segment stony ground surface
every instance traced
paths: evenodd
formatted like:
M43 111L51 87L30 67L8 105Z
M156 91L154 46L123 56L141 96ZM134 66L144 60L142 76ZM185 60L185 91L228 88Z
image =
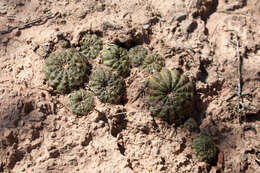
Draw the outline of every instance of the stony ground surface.
M147 1L137 0L103 0L99 1L91 0L60 0L56 1L42 0L0 0L0 143L0 172L11 173L29 172L38 173L70 172L117 173L127 172L132 173L164 172L171 173L205 173L209 172L242 173L256 173L260 172L260 62L260 1L256 0L184 0L180 1L166 0L151 0ZM72 46L77 46L80 36L85 32L92 32L98 34L104 43L117 43L129 49L135 45L141 45L156 52L165 58L167 69L180 68L196 83L196 89L194 111L190 116L195 118L199 126L198 131L190 132L182 126L176 127L158 119L154 120L146 110L143 103L143 96L136 101L132 102L147 78L136 68L132 69L130 76L126 78L127 86L126 103L119 105L104 104L95 99L96 106L94 111L85 116L79 117L68 112L66 100L68 95L55 95L44 82L44 76L42 72L42 64L49 53L61 47L62 43L58 41L57 35L62 33L70 42ZM192 140L201 133L205 133L212 136L219 149L218 158L214 164L207 164L198 160L191 150ZM240 75L243 82L241 96L238 97ZM98 58L92 62L96 68L100 59ZM40 17L38 22L24 25ZM237 71L241 66L241 74ZM121 115L117 112L126 112Z

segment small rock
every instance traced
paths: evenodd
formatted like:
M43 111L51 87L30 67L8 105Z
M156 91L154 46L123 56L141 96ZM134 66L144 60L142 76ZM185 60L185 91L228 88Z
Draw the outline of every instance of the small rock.
M47 41L49 42L45 42L42 46L40 46L38 50L37 48L37 54L42 57L45 58L47 57L53 48L54 44L52 41Z
M75 166L73 167L78 166L78 162L76 158L72 158L74 159L69 160L70 165Z
M57 164L56 162L55 159L50 159L46 161L46 170L48 170L47 172L50 172L50 170L54 170ZM52 171L51 172L52 172Z
M49 152L49 158L55 158L59 157L60 153L58 149L54 146L48 146L47 149Z
M12 130L8 129L8 130L4 132L4 138L6 142L6 145L11 146L15 143L19 142L18 141L17 133L16 135L15 132Z
M21 30L16 30L15 32L14 30L14 34L17 38L18 37L21 35Z
M44 120L45 120L46 116L44 113L37 111L39 110L36 110L32 111L29 115L29 120L35 122L40 122Z
M5 37L3 38L2 38L1 42L5 45L7 45L9 41L9 38Z
M47 151L50 151L56 149L56 147L52 145L48 146L47 147Z
M33 150L41 146L42 141L43 140L39 138L39 139L36 140L31 142L31 141L28 140L28 142L25 146L26 151L29 153Z
M158 168L160 171L166 170L167 168L167 167L163 165L159 165Z
M70 46L70 42L69 41L64 39L65 40L60 40L59 43L62 48L69 48Z
M88 10L81 10L81 12L80 10L76 16L77 17L81 19L84 19L88 12Z
M32 43L31 46L33 51L35 52L40 46L37 44L36 43Z
M26 114L30 113L33 109L33 103L31 102L25 102L23 106L23 112ZM22 65L22 69L23 71L23 67Z
M182 22L182 30L188 33L192 33L197 27L198 25L196 21L192 20L184 20L186 21Z
M50 105L48 103L42 102L38 102L36 105L37 108L39 108L39 112L46 113L50 110Z
M106 7L105 4L98 4L96 7L96 11L101 12L103 12L104 11Z
M92 135L89 133L85 134L85 137L81 140L80 144L83 146L87 146L89 144L92 139Z
M51 132L51 137L54 138L58 135L54 132L52 134Z
M183 12L180 12L175 15L175 16L172 20L172 22L175 20L179 22L180 22L186 19L187 15L187 14Z
M150 22L149 24L147 24L143 25L143 29L145 29L145 30L150 28L151 26Z
M13 150L12 151L10 155L9 154L7 166L9 169L12 169L18 161L22 160L24 156L24 152L16 149L15 149Z
M21 1L17 1L15 5L18 6L24 6L25 4Z
M49 152L49 157L51 158L55 158L59 157L60 153L58 149L56 149Z
M36 129L30 129L29 134L29 139L32 141L40 137L40 132Z
M64 38L63 32L59 31L59 33L58 31L56 35L58 39L59 40L65 39Z
M241 156L240 163L240 170L238 170L244 172L248 167L248 163L249 165L248 160L248 155L245 153L244 152Z
M6 4L0 4L0 15L3 15L7 13L7 10L8 8Z

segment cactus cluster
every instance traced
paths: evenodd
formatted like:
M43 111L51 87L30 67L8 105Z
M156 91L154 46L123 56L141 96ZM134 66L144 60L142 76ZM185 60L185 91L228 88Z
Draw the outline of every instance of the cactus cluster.
M130 66L128 54L127 50L114 44L110 44L104 51L103 49L102 56L102 63L107 66L108 66L117 71L118 71L119 74L123 76L127 76L128 75L130 71L129 70L129 66Z
M192 148L196 156L200 161L204 161L209 163L213 162L217 155L217 148L214 143L212 139L208 136L204 135L199 135L201 136L196 137L193 142Z
M192 108L193 100L193 86L189 79L182 74L177 70L172 70L164 69L160 72L157 72L151 76L148 82L148 85L146 89L146 95L145 100L149 110L153 116L161 118L171 124L173 123L178 124L182 122L190 112Z
M145 103L152 116L160 118L166 121L170 124L174 123L178 125L184 121L192 111L194 91L192 82L178 70L174 70L162 69L165 65L164 58L157 54L152 53L148 55L148 50L140 45L133 47L129 51L117 45L113 44L108 45L102 52L101 57L102 62L106 67L99 67L91 73L91 66L88 61L88 58L95 59L99 54L102 48L102 41L94 34L86 34L80 41L80 51L70 48L51 53L44 63L43 69L47 83L58 93L68 93L78 88L88 81L89 91L81 89L70 94L68 98L68 105L71 112L77 115L86 115L95 108L93 94L102 102L115 104L120 103L123 99L126 88L125 82L123 78L129 74L131 67L141 67L147 74L151 74L145 89ZM196 156L202 161L210 163L216 158L217 152L217 148L211 138L205 135L201 135L193 140L192 148ZM198 130L198 126L196 122L193 118L189 118L183 126L191 132ZM64 47L71 47L65 42Z
M101 102L106 103L116 103L120 102L123 96L125 89L125 83L122 77L115 73L114 73L108 69L107 69L100 67L99 67L91 74L90 78L90 82L89 84L90 88L93 92L98 98Z
M165 62L163 58L160 55L156 54L152 54L148 56L144 59L144 61L142 67L142 69L146 72L150 74L153 74L154 72L158 72L165 66Z
M102 49L102 42L98 37L97 35L93 34L86 34L80 41L80 43L79 41L81 53L83 53L86 57L94 59L98 56L99 53Z
M85 82L88 81L88 77L90 73L91 67L87 60L85 59L83 55L74 49L67 49L69 50L58 51L51 53L48 58L47 58L43 67L43 70L45 74L45 77L49 85L54 88L55 91L59 93L66 93L80 86Z
M148 52L147 49L146 50L143 46L139 45L137 46L136 46L130 49L128 53L128 54L130 61L132 67L136 67L140 66L146 57Z
M79 90L69 95L68 103L69 105L70 110L73 114L80 115L84 115L91 111L94 107L94 101L92 97L87 91L83 90Z

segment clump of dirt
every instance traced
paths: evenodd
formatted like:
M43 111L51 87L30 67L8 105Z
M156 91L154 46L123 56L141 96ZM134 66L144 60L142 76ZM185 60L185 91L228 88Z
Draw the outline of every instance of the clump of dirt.
M240 172L246 173L257 172L260 168L259 116L260 112L260 70L260 36L259 31L260 3L256 0L223 1L211 0L186 0L182 1L158 0L145 1L133 0L117 1L73 0L69 1L65 0L54 1L42 0L29 1L23 0L1 0L0 5L0 144L0 172L102 172L106 173L127 172L178 172L182 173L205 172L223 172L227 173ZM145 90L149 76L140 66L134 64L123 78L126 88L119 101L115 104L101 102L90 90L88 80L78 88L86 90L93 96L95 108L82 116L78 116L71 113L67 103L68 94L59 94L46 84L42 68L47 57L54 51L73 48L83 52L82 38L89 34L98 36L97 50L89 54L90 48L85 51L85 57L92 66L92 72L102 65L102 45L114 44L128 51L137 46L142 46L149 52L160 55L165 62L164 67L170 70L179 69L194 82L194 105L192 111L188 116L192 120L191 124L170 125L161 119L153 118L144 103ZM210 136L218 150L218 155L212 163L206 163L199 160L192 150L193 139L202 134Z

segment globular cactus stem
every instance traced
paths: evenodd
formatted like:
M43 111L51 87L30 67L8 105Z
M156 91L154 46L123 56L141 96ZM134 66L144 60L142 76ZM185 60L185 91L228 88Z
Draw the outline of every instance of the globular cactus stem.
M43 67L43 71L45 74L45 78L50 86L53 87L56 92L61 93L65 93L69 92L78 87L82 85L83 83L88 81L88 77L90 73L91 69L91 66L84 56L76 50L74 49L69 49L67 50L57 51L50 54L48 58L46 59Z
M89 84L90 88L98 98L101 102L106 103L119 103L121 100L124 94L125 90L125 83L122 77L113 72L106 68L99 67L91 74L90 78L90 82Z
M102 58L102 63L107 66L110 67L115 70L122 76L124 77L128 75L130 71L130 64L128 55L127 50L114 44L112 44L107 47L107 48L103 50L101 58Z
M189 79L182 74L177 70L172 70L164 69L160 72L158 72L151 76L148 82L148 85L146 89L146 98L145 96L146 103L152 115L163 119L171 124L172 123L178 124L188 116L192 109L193 101L193 86Z

